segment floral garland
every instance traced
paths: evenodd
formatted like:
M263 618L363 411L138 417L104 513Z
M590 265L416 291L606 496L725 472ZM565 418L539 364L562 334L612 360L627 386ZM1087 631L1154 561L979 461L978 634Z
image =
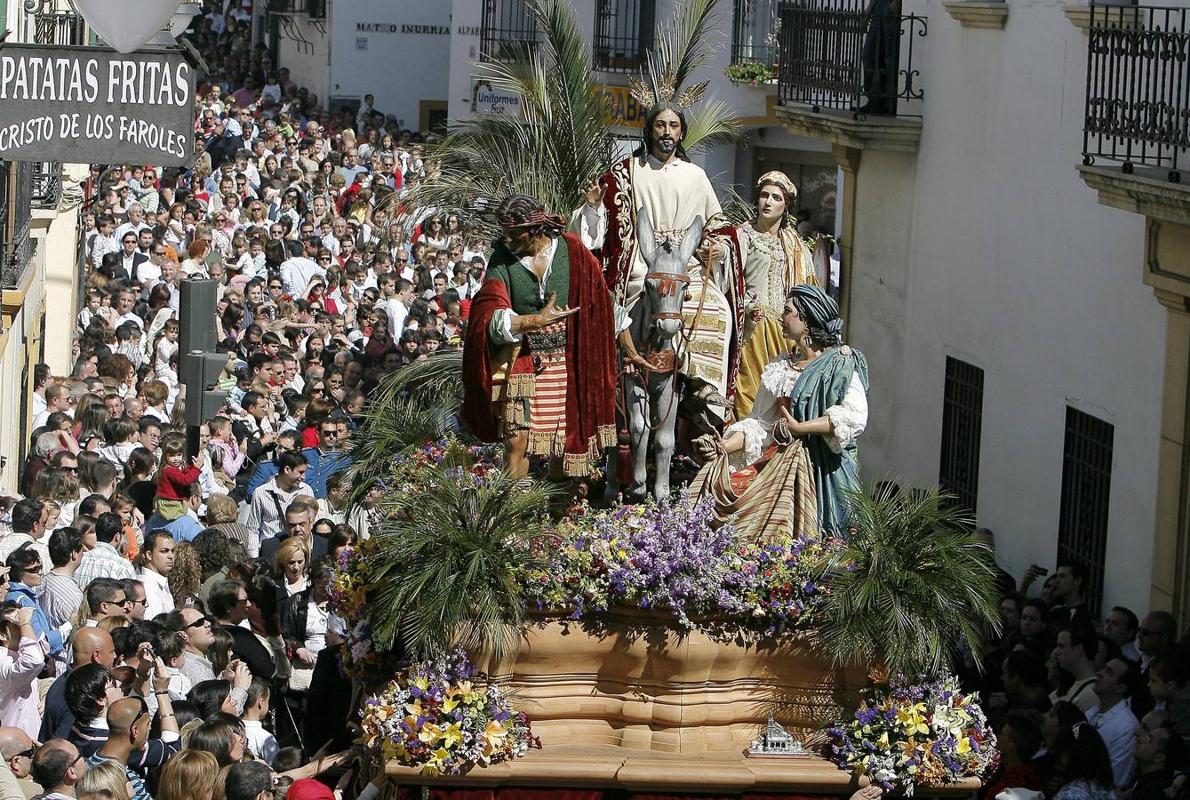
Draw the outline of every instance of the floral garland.
M461 650L451 654L410 666L379 693L368 697L361 711L361 742L371 748L381 758L419 769L423 775L459 775L478 765L485 766L524 756L530 749L542 747L540 741L532 732L529 720L525 715L512 709L506 696L498 685L486 682L485 676L476 673Z
M947 784L970 778L982 778L996 768L999 758L994 734L975 696L962 693L954 676L945 676L932 682L909 684L903 678L865 689L863 700L851 719L841 721L829 728L831 757L839 767L868 778L888 791L897 788L911 796L916 786Z
M712 499L683 498L673 505L648 503L605 511L590 511L562 520L556 528L543 566L526 569L522 579L528 602L544 610L566 610L574 620L619 604L674 611L682 627L695 628L694 617L733 617L767 633L804 624L822 591L814 580L827 550L825 544L805 537L782 545L741 542L731 524L713 527Z

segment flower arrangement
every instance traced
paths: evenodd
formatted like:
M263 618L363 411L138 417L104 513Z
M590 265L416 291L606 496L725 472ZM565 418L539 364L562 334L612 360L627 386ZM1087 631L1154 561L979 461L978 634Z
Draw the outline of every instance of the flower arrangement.
M562 521L555 527L544 565L521 575L528 601L540 609L567 610L575 620L619 604L674 611L682 627L693 628L695 616L727 616L746 619L767 631L792 627L804 621L821 591L814 578L822 561L825 546L817 540L799 539L782 545L741 542L731 524L713 527L712 500L684 497L673 505L649 503L603 511L587 511Z
M844 720L829 728L831 757L839 767L868 778L888 791L897 788L911 796L916 786L951 783L967 778L981 778L992 771L999 761L995 737L975 697L961 692L954 676L946 676L931 682L912 684L900 679L866 689L860 705L850 720Z
M435 440L429 440L393 457L379 483L386 496L393 498L401 498L431 490L436 467L454 467L467 470L480 477L485 477L492 471L499 468L502 460L502 450L491 445L468 445L458 438L453 436Z
M383 759L418 768L424 775L459 775L478 765L484 766L524 756L531 748L541 748L540 740L533 735L528 717L512 709L507 698L498 685L487 683L484 676L476 673L461 650L444 656L412 665L377 694L367 698L361 711L361 742L371 748Z
M393 656L375 645L366 611L369 583L367 570L378 549L378 539L370 539L342 550L332 570L328 588L328 604L331 611L345 622L345 645L340 651L340 668L345 677L359 681L373 680L375 676L390 674L397 665Z
M725 76L735 83L746 83L752 86L768 83L776 78L777 74L774 68L759 62L742 62L729 65L725 70Z

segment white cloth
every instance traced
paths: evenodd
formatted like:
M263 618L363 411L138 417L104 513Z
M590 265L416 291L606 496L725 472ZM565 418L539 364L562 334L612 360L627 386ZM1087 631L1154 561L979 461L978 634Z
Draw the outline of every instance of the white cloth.
M158 614L172 612L175 607L174 600L169 588L167 578L143 566L139 571L138 578L143 584L146 596L145 611L145 619L154 619Z
M692 225L696 217L701 217L704 224L713 216L721 213L721 207L704 169L674 156L664 165L650 155L630 158L631 194L635 207L629 211L634 215L642 208L646 208L656 236L681 235ZM570 230L579 235L584 245L591 249L601 248L608 230L607 209L601 204L594 209L585 204L571 215ZM626 297L621 300L629 308L642 290L647 267L638 248L634 248L634 255Z
M259 760L271 765L279 749L277 741L273 735L264 727L261 721L244 719L243 723L249 751Z
M40 732L41 720L38 708L37 676L45 664L48 650L43 641L22 637L15 653L7 647L0 647L0 725L22 729L35 742Z
M325 608L321 608L315 601L311 600L308 605L304 647L316 655L325 649L328 629L328 621L329 613Z
M285 260L280 267L280 276L285 290L292 298L305 298L308 284L313 277L318 276L325 280L326 270L321 267L314 261L308 258L299 256Z
M853 372L845 395L841 404L827 408L825 414L831 421L833 434L825 437L828 445L834 453L840 453L854 441L866 428L868 416L868 404L862 381L857 373Z
M48 534L41 541L35 540L27 533L11 532L0 538L0 564L4 563L10 554L24 545L29 545L40 555L44 571L48 572L53 566L48 548Z
M1126 786L1130 784L1135 766L1135 760L1133 753L1135 731L1139 727L1139 723L1125 701L1121 700L1107 710L1101 712L1098 704L1094 706L1086 712L1087 721L1095 727L1107 747L1111 760L1115 786Z
M726 428L725 435L741 431L745 436L744 448L733 455L730 460L733 471L747 466L756 461L773 442L773 431L780 418L779 399L789 397L801 373L794 358L788 355L773 360L762 370L760 384L750 415Z

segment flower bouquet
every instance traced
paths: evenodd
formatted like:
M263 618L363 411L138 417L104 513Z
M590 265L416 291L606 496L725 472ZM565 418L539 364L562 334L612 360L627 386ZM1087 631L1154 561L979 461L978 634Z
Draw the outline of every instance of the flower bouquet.
M992 771L999 761L995 737L980 706L974 696L963 693L951 675L928 683L910 684L901 679L864 690L863 700L851 719L841 721L827 730L831 738L830 755L836 764L858 776L864 776L887 790L898 789L911 796L916 786L947 784L970 778L981 778Z
M377 694L366 699L361 712L362 742L384 759L417 768L425 775L459 775L478 765L485 766L524 756L531 748L541 748L540 740L533 735L528 718L512 709L506 696L498 685L486 683L483 676L476 673L461 650L451 654L412 665Z
M369 560L377 553L378 539L370 539L342 550L332 570L328 588L328 604L332 612L344 622L346 643L340 652L340 668L344 676L357 681L374 680L375 676L390 674L397 665L394 656L376 647L372 637L372 630L366 611L369 582L367 571Z
M714 527L710 497L697 501L687 496L672 504L647 503L601 511L586 510L555 525L542 565L521 575L527 601L544 610L566 610L574 620L622 604L674 612L683 628L695 628L695 616L732 617L769 632L802 624L821 592L816 580L824 554L824 545L817 540L801 539L779 544L743 542L730 524Z

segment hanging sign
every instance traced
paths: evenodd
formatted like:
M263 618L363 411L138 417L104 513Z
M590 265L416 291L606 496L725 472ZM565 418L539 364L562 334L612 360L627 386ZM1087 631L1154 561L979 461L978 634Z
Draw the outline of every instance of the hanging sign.
M121 54L107 48L6 44L0 48L0 159L100 163L145 163L166 166L188 165L193 161L195 69L179 51L158 51Z

